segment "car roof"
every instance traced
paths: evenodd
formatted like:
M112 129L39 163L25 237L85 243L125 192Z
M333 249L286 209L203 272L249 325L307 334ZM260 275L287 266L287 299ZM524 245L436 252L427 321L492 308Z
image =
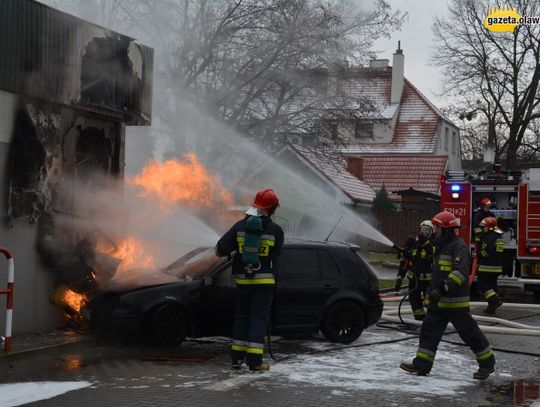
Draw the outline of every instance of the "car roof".
M343 248L351 248L355 250L359 250L361 248L358 246L350 243L335 241L328 241L312 240L296 238L287 238L284 243L284 247L301 248L320 248L324 247L329 248L334 248L338 247Z

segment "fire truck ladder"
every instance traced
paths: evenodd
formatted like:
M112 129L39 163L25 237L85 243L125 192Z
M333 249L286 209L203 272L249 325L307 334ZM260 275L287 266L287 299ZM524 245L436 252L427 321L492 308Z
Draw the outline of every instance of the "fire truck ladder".
M4 349L7 354L10 350L11 346L12 318L13 301L14 281L14 264L13 257L9 250L5 248L0 247L0 252L4 255L8 262L8 272L7 289L0 289L0 294L7 294L6 320L5 325L5 330Z

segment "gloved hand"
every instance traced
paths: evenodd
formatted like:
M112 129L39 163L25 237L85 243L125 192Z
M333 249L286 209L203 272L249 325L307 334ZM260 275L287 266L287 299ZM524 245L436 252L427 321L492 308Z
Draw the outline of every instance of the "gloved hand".
M402 284L402 280L403 279L399 278L397 280L396 278L395 286L395 290L396 292L400 290Z
M431 291L428 296L429 304L430 307L435 307L442 297L443 294L441 290L437 288Z

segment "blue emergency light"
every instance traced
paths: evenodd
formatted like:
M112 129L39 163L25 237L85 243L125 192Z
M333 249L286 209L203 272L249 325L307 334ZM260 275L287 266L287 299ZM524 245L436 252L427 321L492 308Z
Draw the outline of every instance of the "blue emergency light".
M451 186L451 191L456 192L461 190L461 186L458 184L454 184L452 185Z

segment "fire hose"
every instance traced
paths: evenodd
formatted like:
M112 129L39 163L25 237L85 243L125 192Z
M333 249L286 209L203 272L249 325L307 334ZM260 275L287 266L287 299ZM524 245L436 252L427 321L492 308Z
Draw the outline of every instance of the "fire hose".
M480 329L485 333L506 334L512 334L534 336L540 336L540 326L536 326L518 323L501 318L473 315L476 320L481 322L494 323L507 326L508 327L499 327L495 326L479 325ZM412 319L398 317L394 316L402 312L407 313L412 313L412 310L408 310L400 311L399 307L390 307L383 311L381 316L381 320L391 322L401 322L410 325L420 326L423 322ZM500 308L523 309L536 310L540 311L540 304L530 304L504 303ZM400 297L382 298L385 303L397 302L403 299ZM471 307L487 306L487 302L470 302Z

